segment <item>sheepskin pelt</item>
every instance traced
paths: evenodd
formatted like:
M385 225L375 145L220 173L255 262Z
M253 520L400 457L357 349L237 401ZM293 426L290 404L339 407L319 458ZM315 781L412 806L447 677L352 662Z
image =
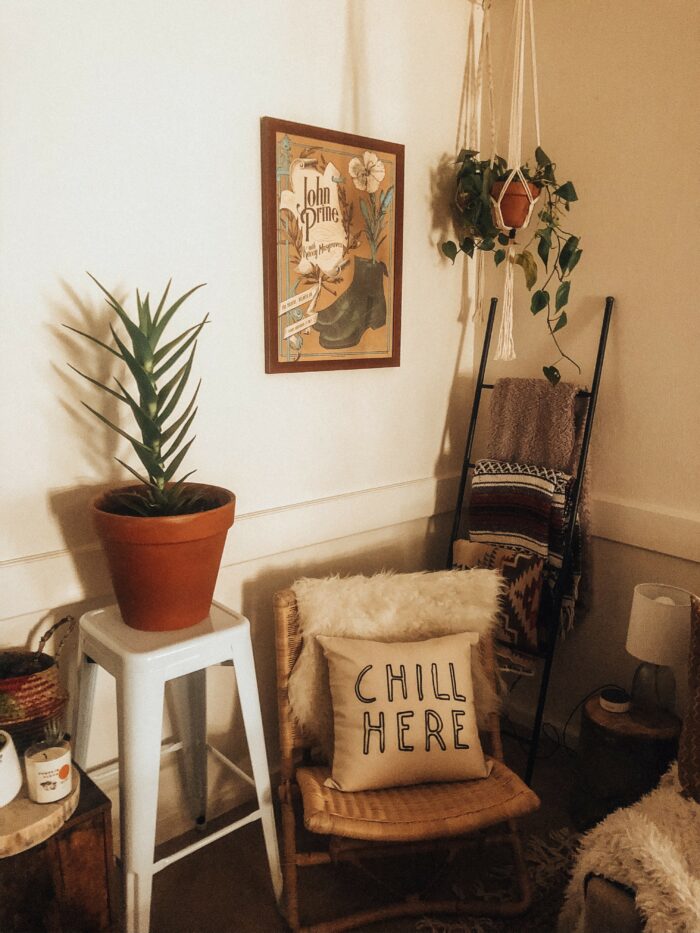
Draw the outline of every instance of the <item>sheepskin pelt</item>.
M354 637L387 642L413 641L468 631L484 634L492 630L497 618L499 596L504 585L502 577L494 570L473 569L465 571L447 571L403 574L381 573L371 577L357 576L320 579L303 578L293 584L299 611L299 627L304 646L290 675L288 695L291 707L305 737L328 754L332 746L332 712L327 665L315 635ZM498 695L482 670L477 651L472 651L472 668L477 719L481 728L485 725L488 714L498 708Z
M632 806L617 810L582 838L580 849L559 920L558 933L582 933L584 926L584 886L586 875L593 873L624 884L636 891L636 904L644 918L646 933L698 933L700 929L700 804L682 796L675 762L655 789Z

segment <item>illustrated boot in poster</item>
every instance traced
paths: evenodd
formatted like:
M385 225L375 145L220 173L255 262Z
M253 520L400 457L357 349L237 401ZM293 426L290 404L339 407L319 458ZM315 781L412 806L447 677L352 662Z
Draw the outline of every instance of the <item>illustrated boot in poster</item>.
M386 304L383 286L383 277L388 274L384 262L375 262L355 256L353 281L347 290L327 308L320 311L314 327L320 333L319 342L326 349L341 349L357 345L368 327L377 329L386 323Z

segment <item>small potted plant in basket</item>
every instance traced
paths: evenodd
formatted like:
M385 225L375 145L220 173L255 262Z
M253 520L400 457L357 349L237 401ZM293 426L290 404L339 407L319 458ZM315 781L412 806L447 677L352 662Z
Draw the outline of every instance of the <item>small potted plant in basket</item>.
M98 419L129 442L139 462L135 468L116 456L117 461L138 480L137 484L108 490L93 502L93 519L104 546L114 587L124 622L135 628L149 630L179 629L199 623L208 615L228 529L234 520L235 495L227 489L187 481L194 471L177 475L194 438L188 437L195 416L199 383L186 401L184 395L193 364L198 337L209 316L170 339L164 335L177 310L201 285L196 286L166 307L170 281L155 309L151 309L150 296L136 292L137 320L132 320L118 300L91 275L117 319L110 326L113 344L105 343L92 335L65 324L68 329L91 341L124 365L135 385L130 391L116 374L112 387L71 366L73 370L98 389L118 400L129 412L135 424L131 434L86 402L81 403ZM121 337L117 327L120 322L123 329Z
M507 260L523 268L527 289L532 291L538 280L538 264L531 248L536 242L536 253L544 272L544 282L531 295L530 310L535 315L545 310L548 330L561 356L578 366L561 348L556 335L567 323L566 307L570 294L570 276L582 256L578 237L565 228L565 217L577 195L573 182L558 183L555 176L555 165L539 146L535 152L535 166L509 167L499 155L492 160L482 160L476 150L462 150L457 159L454 219L460 242L448 241L442 244L442 252L453 261L460 251L472 257L476 250L491 252L496 266ZM527 242L521 247L514 242L518 231L527 227L532 213L536 213L539 223ZM543 367L544 375L555 385L561 378L555 365Z

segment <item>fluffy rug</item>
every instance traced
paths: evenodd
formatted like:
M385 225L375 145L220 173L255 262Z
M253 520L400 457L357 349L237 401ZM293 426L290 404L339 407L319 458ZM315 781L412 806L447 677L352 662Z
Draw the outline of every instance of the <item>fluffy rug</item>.
M700 804L682 796L675 762L657 788L633 805L616 811L582 838L581 849L568 889L559 924L559 933L580 933L583 929L584 879L590 873L601 874L636 890L636 904L646 921L646 933L697 933L700 929Z
M501 576L493 570L475 570L401 574L383 573L370 577L356 576L321 579L304 578L293 583L299 609L299 626L303 639L303 647L289 679L289 699L293 712L306 736L326 752L332 748L332 711L327 669L316 635L329 635L364 638L388 642L413 641L466 631L484 634L491 631L498 617L500 593L505 585ZM472 669L476 710L480 727L485 725L488 714L499 708L498 696L481 669L477 651L472 653Z
M416 928L424 933L516 933L552 933L556 929L557 919L579 836L566 828L552 830L544 837L531 835L525 845L525 855L534 889L532 906L526 915L511 919L477 918L455 919L442 921L431 918L421 919ZM455 891L461 895L487 897L498 900L509 891L512 880L512 869L504 868L491 870L486 879L473 889Z

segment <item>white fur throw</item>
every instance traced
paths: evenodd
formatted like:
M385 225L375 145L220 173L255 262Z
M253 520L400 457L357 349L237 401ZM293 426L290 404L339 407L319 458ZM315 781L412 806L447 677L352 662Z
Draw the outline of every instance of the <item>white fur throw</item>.
M584 880L589 873L598 874L636 890L636 905L645 919L645 933L698 933L700 929L700 804L681 795L676 762L655 789L632 806L617 810L582 838L580 851L567 891L558 926L559 933L582 933L584 926Z
M380 573L372 577L357 576L320 579L303 578L293 584L299 611L299 628L303 638L303 646L289 679L289 702L303 734L327 754L332 750L332 712L327 666L315 635L354 637L389 642L413 641L468 631L484 634L491 630L497 620L499 596L504 585L502 577L494 570L473 569L407 574ZM478 724L483 727L489 713L498 709L498 697L479 664L477 651L472 651L472 671Z

